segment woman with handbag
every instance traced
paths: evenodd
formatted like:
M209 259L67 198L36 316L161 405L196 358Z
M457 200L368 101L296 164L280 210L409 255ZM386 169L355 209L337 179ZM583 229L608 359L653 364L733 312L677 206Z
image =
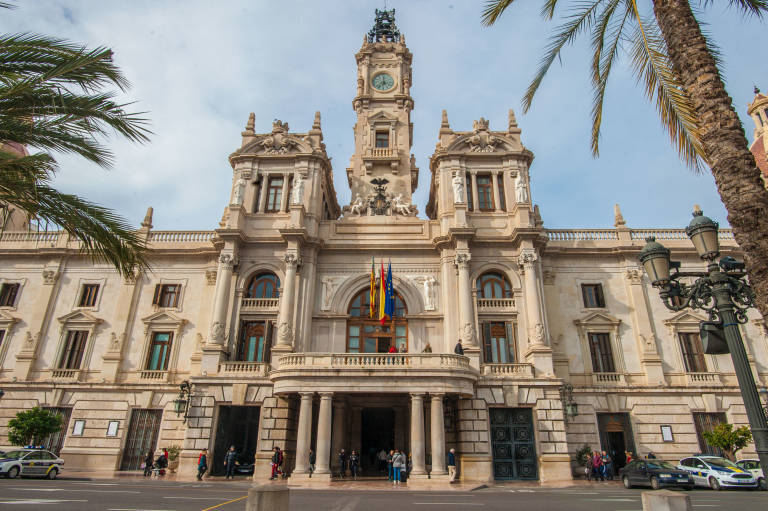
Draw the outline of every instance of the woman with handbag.
M395 450L395 452L392 459L393 475L394 478L393 485L399 485L401 481L401 473L405 470L406 464L405 456L399 450Z

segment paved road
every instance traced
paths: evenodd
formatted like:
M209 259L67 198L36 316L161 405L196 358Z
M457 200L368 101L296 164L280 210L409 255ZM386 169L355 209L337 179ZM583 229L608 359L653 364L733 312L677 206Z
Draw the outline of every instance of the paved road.
M624 490L618 484L592 487L580 486L562 489L515 488L497 487L472 491L414 491L403 487L389 491L311 490L296 489L291 491L291 511L333 511L450 510L507 511L511 509L572 511L641 511L640 490ZM166 481L106 480L82 481L61 479L54 481L28 479L18 480L0 480L0 511L15 510L33 511L49 509L60 511L244 511L248 484L243 482L180 483ZM745 511L768 509L768 492L732 491L717 492L702 489L689 492L694 511L706 511L723 509Z

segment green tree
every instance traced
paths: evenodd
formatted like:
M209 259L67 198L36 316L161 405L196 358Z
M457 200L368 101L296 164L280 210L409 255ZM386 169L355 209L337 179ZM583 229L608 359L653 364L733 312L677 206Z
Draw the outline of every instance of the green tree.
M702 435L709 445L723 450L726 457L732 461L736 460L735 456L736 452L742 449L752 442L752 434L747 426L742 426L734 430L733 424L725 423L721 423L716 426L710 431L703 431Z
M147 121L140 114L126 112L127 104L116 103L112 85L125 92L129 87L129 83L114 63L112 51L105 47L91 49L59 39L37 35L0 35L0 142L0 207L14 206L26 212L44 228L61 228L79 241L83 249L95 259L107 261L124 275L147 267L146 248L142 237L122 218L111 210L74 195L60 192L50 185L59 166L50 151L77 154L105 168L111 166L114 155L101 141L113 134L138 142L148 141ZM28 155L26 147L42 151ZM0 3L0 8L9 8L8 4Z
M47 436L57 432L62 428L62 419L61 415L39 407L31 408L33 409L18 412L15 417L8 422L8 436L9 442L13 445L23 446L30 445L40 445Z
M637 0L588 0L577 2L567 2L569 9L550 41L537 71L524 96L524 110L529 110L535 94L552 63L560 57L560 51L582 33L589 33L592 50L590 58L591 78L594 92L592 110L592 151L596 157L599 153L599 139L605 91L612 67L620 56L627 56L649 100L655 103L663 125L684 161L697 172L707 165L713 174L721 198L728 212L728 220L733 229L735 238L745 255L748 274L757 297L757 306L764 317L768 317L768 218L768 194L740 123L718 69L718 51L703 32L688 0L650 0L653 16L642 16ZM515 0L487 0L482 18L484 25L493 25ZM729 0L729 4L747 15L762 17L768 10L768 0ZM547 19L553 19L559 0L543 0L542 15ZM705 6L716 2L703 0Z

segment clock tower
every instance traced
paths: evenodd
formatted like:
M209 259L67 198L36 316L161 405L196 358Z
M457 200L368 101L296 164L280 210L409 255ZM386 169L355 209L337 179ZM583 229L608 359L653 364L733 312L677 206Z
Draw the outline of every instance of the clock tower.
M347 174L353 202L358 196L366 203L377 193L376 184L385 181L386 193L392 197L400 196L404 203L410 204L412 194L418 184L418 168L410 151L412 143L412 125L410 121L410 113L414 105L410 92L412 55L406 46L405 39L395 25L395 10L380 10L376 9L374 27L364 36L362 47L356 55L357 67L357 92L352 104L358 118L354 128L355 152L351 159Z

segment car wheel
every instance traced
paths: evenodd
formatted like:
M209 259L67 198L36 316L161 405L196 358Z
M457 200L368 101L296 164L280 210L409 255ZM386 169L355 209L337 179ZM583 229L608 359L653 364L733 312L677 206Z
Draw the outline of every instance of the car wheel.
M53 468L47 474L47 478L50 480L55 480L58 474L58 470L57 468Z
M14 466L9 469L7 476L10 479L15 479L19 474L19 468Z
M710 476L709 480L709 484L710 488L716 491L718 491L722 489L722 488L719 482L716 478Z
M652 489L654 490L658 490L660 486L659 487L659 482L657 477L656 476L652 476L650 479L650 484Z
M627 476L623 476L622 481L625 488L630 489L632 488L632 485Z
M768 483L765 478L759 478L758 481L758 488L763 491L764 491L768 490Z

